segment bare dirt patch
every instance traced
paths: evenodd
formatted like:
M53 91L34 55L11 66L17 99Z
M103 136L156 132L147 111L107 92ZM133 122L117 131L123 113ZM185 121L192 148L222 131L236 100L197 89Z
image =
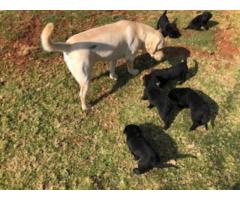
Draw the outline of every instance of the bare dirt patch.
M226 30L223 30L219 31L215 34L217 47L218 53L220 56L226 59L235 59L235 57L239 52L239 48L235 46L231 40L232 39L233 31L230 29Z
M34 15L31 19L27 18L28 13L24 12L23 11L22 18L24 19L26 16L26 20L21 20L19 24L16 28L20 34L16 41L12 42L8 41L7 44L8 48L4 53L2 56L4 60L5 59L12 61L15 65L20 66L21 66L21 69L25 69L25 65L30 60L32 59L28 56L31 52L31 51L35 50L39 48L39 41L41 30L41 24L39 18L40 17Z

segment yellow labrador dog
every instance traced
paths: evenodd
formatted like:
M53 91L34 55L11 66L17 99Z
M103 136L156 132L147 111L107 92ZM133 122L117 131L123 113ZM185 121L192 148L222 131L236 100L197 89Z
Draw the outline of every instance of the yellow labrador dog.
M50 37L54 28L52 23L47 24L43 30L41 36L41 40L43 49L50 52L55 51L63 52L65 61L70 71L80 86L80 98L83 111L89 108L86 103L86 95L88 90L91 77L92 66L96 63L94 62L104 60L110 62L110 78L117 80L117 76L115 73L115 67L117 59L125 58L127 62L128 72L133 75L135 75L139 72L137 69L133 69L133 64L136 53L141 49L148 52L155 60L161 60L163 56L163 52L161 50L164 45L164 39L161 33L148 25L131 21L123 20L118 22L102 26L88 30L72 36L65 42L51 42Z

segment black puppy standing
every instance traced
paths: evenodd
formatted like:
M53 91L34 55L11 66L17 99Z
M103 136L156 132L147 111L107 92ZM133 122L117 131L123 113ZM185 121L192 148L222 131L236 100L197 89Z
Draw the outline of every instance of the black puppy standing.
M145 88L144 91L144 95L142 99L144 100L148 99L149 100L149 104L148 108L150 109L154 107L156 107L160 116L164 123L164 129L168 129L170 125L171 121L171 114L175 107L175 105L164 91L158 87L157 88L156 81L156 77L155 77L150 74L144 76L144 84Z
M160 30L164 37L169 36L171 38L177 38L181 36L181 35L178 29L177 28L177 27L170 23L168 18L166 14L167 14L167 11L165 11L160 17L157 23L157 29Z
M163 88L169 81L176 80L181 84L185 81L186 81L186 79L188 72L187 60L184 60L184 61L177 64L169 68L163 69L159 69L153 70L150 74L151 77L154 83L154 84L158 85L159 88ZM147 93L146 88L145 86L144 93L144 94L142 98L143 100L147 100Z
M189 24L185 29L188 29L201 30L201 27L204 27L207 31L208 29L208 25L207 25L209 20L212 18L212 14L210 12L206 11L204 12L200 15L196 16Z
M195 130L198 126L203 125L205 125L206 131L208 128L207 123L209 122L211 113L210 112L210 108L208 104L204 101L204 99L193 90L189 88L174 88L176 89L172 89L169 94L169 98L176 102L179 107L182 108L190 108L191 112L191 118L193 123L190 129L190 131Z
M159 82L159 87L164 87L169 81L173 80L177 80L181 85L185 80L186 82L186 79L188 71L187 60L184 60L184 61L177 64L169 68L159 70L155 70L150 73L152 74L150 75L155 76L156 81Z
M175 165L164 163L161 162L160 158L143 136L142 133L141 128L136 125L132 124L125 126L124 133L126 134L127 140L127 144L130 151L133 155L136 161L137 159L138 161L138 167L133 169L134 174L141 174L145 172L150 170L155 167L159 168L172 167L176 167Z

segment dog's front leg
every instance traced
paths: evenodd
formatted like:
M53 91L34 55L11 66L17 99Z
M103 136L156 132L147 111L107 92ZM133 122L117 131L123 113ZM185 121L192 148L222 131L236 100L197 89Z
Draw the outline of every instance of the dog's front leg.
M130 57L132 58L127 58L127 62L128 72L133 75L135 75L139 73L139 70L138 69L134 69L133 67L134 57Z
M116 80L117 80L117 76L115 72L116 62L116 60L114 60L110 62L110 69L109 67L110 74L109 75L111 79Z

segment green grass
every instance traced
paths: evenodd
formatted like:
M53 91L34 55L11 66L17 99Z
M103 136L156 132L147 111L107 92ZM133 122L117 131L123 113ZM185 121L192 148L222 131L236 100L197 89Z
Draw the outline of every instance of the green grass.
M148 103L140 100L143 92L141 77L150 67L160 68L169 66L173 62L174 58L155 65L147 59L136 59L135 67L142 70L140 74L134 77L128 74L124 62L119 63L117 71L119 78L117 82L110 79L106 73L109 66L99 63L93 69L93 77L99 77L92 81L88 96L88 101L93 102L100 99L89 112L82 112L78 95L79 88L63 62L62 54L54 53L43 53L39 45L39 40L34 40L33 45L38 47L26 56L17 56L17 50L13 45L19 40L21 44L27 44L22 35L26 22L30 22L33 16L40 19L39 32L49 20L56 24L56 30L53 35L54 40L62 40L75 33L103 24L109 23L123 18L136 20L154 26L161 12L157 11L132 11L114 12L81 11L77 12L69 11L54 12L50 11L19 12L13 11L0 11L0 38L4 39L3 52L0 57L0 189L7 189L226 189L239 188L240 176L240 159L239 155L240 137L239 125L240 101L240 81L239 58L237 54L235 59L226 57L220 53L216 41L215 34L221 32L228 23L230 16L232 23L231 28L237 33L239 29L235 30L235 25L240 17L240 13L234 12L214 11L214 19L220 23L207 32L183 31L180 39L176 40L166 39L169 46L180 46L188 48L191 52L189 59L189 68L194 66L193 60L197 60L199 65L197 74L183 84L176 87L190 87L200 90L212 98L219 105L219 112L216 118L214 128L210 127L207 131L202 127L192 133L188 132L191 122L189 110L185 110L179 113L169 130L165 131L161 129L163 124L155 109L147 110ZM145 135L158 153L171 162L175 162L179 169L170 168L166 169L155 169L138 177L131 172L136 164L126 145L123 129L129 123L137 124L147 131ZM191 17L195 15L197 11L169 11L170 21L177 17L180 29L185 27ZM40 33L34 31L30 38L39 38ZM21 59L26 60L22 65L16 62ZM234 40L234 44L240 45L239 41ZM202 53L211 51L215 54ZM187 156L186 153L196 157ZM8 53L15 56L9 57ZM19 31L18 36L14 35Z

